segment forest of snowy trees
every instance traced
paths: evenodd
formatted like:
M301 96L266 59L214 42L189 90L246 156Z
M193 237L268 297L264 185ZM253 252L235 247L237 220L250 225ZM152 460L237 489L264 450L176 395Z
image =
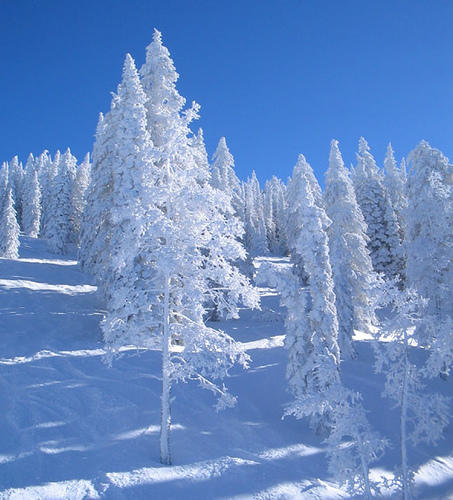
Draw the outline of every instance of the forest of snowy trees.
M353 492L367 498L378 495L380 483L370 477L369 467L383 456L389 443L370 426L361 395L348 388L342 377L342 360L355 360L354 331L365 332L374 338L375 370L386 377L382 395L400 407L401 467L394 478L405 499L410 499L413 479L408 443L437 442L448 422L449 404L441 395L425 393L423 380L440 376L447 381L453 361L453 167L442 153L424 141L398 163L390 143L381 169L363 136L359 141L355 164L350 170L344 164L337 140L331 142L323 191L305 157L300 154L288 181L273 177L262 188L254 171L245 182L236 177L234 159L223 136L209 162L202 130L192 131L192 124L198 117L198 103L187 104L176 88L178 74L160 33L155 31L143 66L138 70L132 57L126 54L121 79L108 112L100 114L93 151L79 162L70 151L29 155L24 166L17 155L0 168L0 256L14 260L19 254L19 235L45 239L56 254L78 252L80 266L95 280L107 310L101 325L109 364L125 345L162 350L162 382L160 455L162 464L170 464L171 387L179 381L194 381L217 396L216 409L233 406L237 401L222 382L235 363L246 368L249 360L236 341L217 327L217 319L238 317L240 307L260 309L256 283L267 281L277 289L286 314L287 384L292 398L283 413L308 420L314 431L324 435L329 446L329 471ZM268 262L255 273L253 258L266 255L286 256L291 264L284 271ZM426 362L421 366L412 359L410 346L419 346L426 351Z

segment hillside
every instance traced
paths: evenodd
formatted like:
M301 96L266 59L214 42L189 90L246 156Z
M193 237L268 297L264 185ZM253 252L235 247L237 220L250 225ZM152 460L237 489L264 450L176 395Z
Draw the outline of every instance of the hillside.
M326 465L325 448L321 438L312 434L305 422L281 418L283 406L289 401L285 380L286 353L283 347L284 331L283 318L275 291L262 288L262 311L243 311L240 319L222 322L221 327L244 345L253 360L248 371L234 371L226 382L232 393L238 396L238 405L233 409L217 414L212 407L212 396L195 385L183 384L174 389L172 447L174 467L160 466L158 452L160 400L159 352L125 349L122 357L109 368L102 363L102 342L99 325L103 312L90 278L81 272L76 261L48 253L45 241L22 238L20 260L0 259L1 352L0 361L0 499L164 498L209 499L233 498L280 499L284 498L321 499L350 498L330 480ZM360 359L344 364L345 382L362 392L372 423L394 443L374 473L390 476L398 460L398 415L387 401L380 398L382 378L372 374L372 355L369 340L357 340ZM452 423L439 447L420 446L410 452L410 462L419 467L416 482L419 499L453 499L453 428ZM452 382L433 381L433 389L453 395Z

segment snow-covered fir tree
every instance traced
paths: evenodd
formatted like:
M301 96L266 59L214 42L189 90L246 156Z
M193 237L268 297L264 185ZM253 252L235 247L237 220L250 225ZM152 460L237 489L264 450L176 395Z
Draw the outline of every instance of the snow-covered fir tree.
M400 232L396 215L383 184L383 177L371 153L368 144L362 136L359 141L359 152L357 156L357 165L353 173L353 180L357 200L367 225L367 233L369 238L368 246L375 271L384 275L386 279L394 279L401 280L404 274L402 252L400 241Z
M80 241L80 235L82 215L86 204L86 194L90 181L91 166L89 153L87 153L82 163L77 168L72 194L72 218L73 228L77 243Z
M47 188L46 184L49 165L52 163L52 160L48 150L44 150L36 159L35 164L35 169L38 174L38 180L40 188L41 198L40 206L41 206L40 234L41 238L43 234L43 222L45 209L44 192Z
M211 167L212 171L211 176L211 182L212 186L228 193L231 195L233 208L238 216L243 212L243 202L241 196L240 181L235 172L234 165L234 158L227 145L225 137L221 137L218 143L215 153L213 154Z
M338 141L332 140L329 162L329 168L326 174L325 189L325 204L327 214L332 222L328 229L330 257L335 287L336 303L339 325L339 343L342 356L346 358L353 355L354 349L352 343L353 329L369 331L369 327L376 323L372 298L378 285L378 279L373 270L372 263L367 246L368 238L366 232L367 228L361 211L357 202L352 182L343 161L338 145Z
M237 303L240 298L249 306L257 306L257 294L232 263L246 254L238 240L242 227L231 214L233 210L227 196L209 185L209 170L195 159L189 123L196 115L196 105L187 112L182 111L185 101L176 91L177 75L168 51L162 44L160 32L155 31L152 42L148 48L146 62L141 72L146 91L145 101L138 80L131 71L128 99L119 92L118 108L129 109L128 120L123 122L123 140L138 140L141 147L131 148L130 163L143 170L140 180L135 179L134 189L141 190L138 197L129 192L130 218L125 220L125 231L135 236L136 245L132 248L128 239L124 239L117 262L123 261L122 276L110 301L110 311L103 323L105 342L113 356L122 345L129 343L139 346L159 345L162 349L161 463L170 464L171 386L179 380L195 380L219 396L218 408L234 405L234 398L214 382L224 377L235 360L246 366L247 358L234 340L222 332L205 326L203 306L209 298L213 302L219 296L219 306L233 317L237 316ZM147 158L146 148L151 148L152 159ZM151 126L147 131L145 114ZM127 199L125 195L123 210L125 214ZM212 282L218 283L220 287L211 287ZM118 220L113 211L113 223ZM121 148L131 147L122 142ZM127 186L128 174L123 180Z
M446 381L449 376L453 365L453 320L450 314L443 318L438 318L434 317L430 321L426 322L425 329L428 331L426 337L430 338L429 355L424 372L427 377L431 378L439 376Z
M199 127L197 134L192 137L191 146L192 144L192 152L194 157L194 161L201 167L199 168L205 168L209 166L208 157L205 144L204 137L203 129Z
M19 247L20 243L19 240L20 228L16 216L16 212L11 188L9 187L6 198L4 201L0 222L0 256L9 259L17 259L19 255Z
M54 182L59 169L61 158L61 154L59 150L57 150L54 157L53 162L49 157L49 161L44 163L43 167L40 171L41 201L41 227L40 236L44 238L48 238L51 225L51 221L53 217L53 212L52 212L55 200L53 194Z
M33 238L37 238L40 230L41 206L41 191L38 178L38 173L33 165L25 169L22 193L22 221L24 234Z
M286 212L287 208L286 195L286 186L281 180L274 176L270 180L266 182L264 192L264 210L266 230L269 250L276 255L285 255L288 250L286 230Z
M17 220L20 227L21 223L21 219L22 207L21 199L22 183L24 174L24 170L21 163L20 163L17 155L10 160L9 165L9 188L11 189L15 207ZM33 163L33 157L31 154L31 160ZM30 158L26 161L30 161Z
M407 279L408 285L416 289L421 295L429 300L428 313L440 319L452 314L453 308L453 184L453 166L449 164L448 160L439 150L432 148L423 140L410 155L410 167L408 175L407 188L408 196L406 245L407 259Z
M112 231L110 211L113 202L112 197L113 184L112 175L112 163L114 162L116 149L114 137L114 130L111 115L118 101L118 96L113 94L110 112L105 115L100 114L96 132L96 139L94 144L91 171L91 181L86 194L86 206L82 217L79 256L82 268L93 275L100 286L106 275L105 270L108 257L108 246Z
M146 198L146 182L152 182L148 172L154 168L153 161L155 154L147 128L145 103L146 99L133 58L127 53L123 67L122 80L109 116L109 120L112 131L111 143L117 146L111 150L111 159L108 172L104 172L111 181L109 196L111 201L108 216L111 227L104 258L106 273L101 279L110 304L118 283L127 278L126 274L134 269L122 270L129 258L135 259L138 251L136 246L144 228L137 227L137 218L143 220L143 211L142 200ZM129 281L126 285L132 287Z
M291 181L291 199L298 208L293 212L295 232L292 236L292 260L299 264L288 268L286 272L270 273L270 283L281 291L281 304L287 309L285 324L287 333L285 344L289 351L287 374L290 389L295 399L287 408L286 414L292 414L297 418L310 417L312 426L323 431L328 431L329 457L329 466L339 481L347 484L349 490L370 499L377 485L369 479L369 465L380 457L386 444L370 427L358 394L348 390L342 384L339 371L340 354L338 344L338 326L333 282L329 259L328 241L326 231L330 223L320 202L316 197L320 190L310 166L304 158L300 157ZM347 441L352 442L352 446L344 447ZM259 272L267 272L263 265Z
M71 219L72 213L72 194L73 186L76 174L76 159L68 148L66 152L62 155L59 163L58 172L53 181L51 189L52 196L48 221L48 226L46 229L46 237L49 241L50 246L55 253L66 253L75 242L75 238Z
M331 388L339 383L339 373L340 353L338 343L338 323L335 302L334 285L330 263L326 229L330 223L323 208L318 206L316 197L319 188L310 165L300 156L291 181L294 206L290 206L294 217L292 230L291 255L295 263L303 266L303 274L296 266L294 270L295 288L299 290L296 294L298 305L290 309L291 317L286 339L286 346L289 351L289 359L287 375L295 400L287 409L287 414L293 414L297 417L310 416L313 424L322 428L328 425L328 408ZM300 289L306 282L308 286L304 291Z
M22 173L20 185L20 190L18 194L18 198L20 201L20 209L16 207L16 211L18 211L18 222L23 229L23 211L24 213L23 201L26 195L25 190L25 180L27 177L30 178L32 177L32 173L36 170L36 160L33 154L29 152L25 166Z
M403 163L402 167L398 168L394 155L393 149L390 143L388 145L384 163L385 174L383 182L389 198L396 215L398 223L399 233L401 244L404 240L405 236L405 226L406 228L405 218L407 207L406 184L405 172L403 169L405 168Z
M35 167L38 172L39 180L41 185L41 177L42 175L46 170L48 166L51 162L52 161L50 156L48 150L45 150L37 157L36 162L36 167Z
M0 169L0 210L4 209L3 208L3 204L6 199L8 193L9 181L9 166L7 162L3 162Z
M314 175L313 171L303 155L299 154L297 162L293 170L292 176L288 182L287 197L286 230L288 242L288 248L295 271L299 277L301 285L306 284L307 278L302 260L302 255L297 250L297 244L301 230L300 220L302 216L301 213L304 209L301 204L305 193L301 192L301 187L305 182L302 178L306 179L309 184L315 206L324 210L324 202L319 184ZM326 218L322 218L323 230L327 230L327 225L331 222Z
M264 255L268 254L268 250L264 212L264 200L263 193L254 170L252 174L245 184L244 189L244 212L245 238L244 242L247 250L251 256Z

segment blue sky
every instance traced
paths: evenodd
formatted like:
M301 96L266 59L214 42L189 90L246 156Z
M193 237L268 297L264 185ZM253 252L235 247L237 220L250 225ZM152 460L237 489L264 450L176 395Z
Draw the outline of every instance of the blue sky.
M245 179L254 168L262 181L274 174L285 179L290 174L300 152L305 154L321 181L327 168L330 139L338 139L347 165L354 161L359 135L367 139L377 160L381 165L388 141L392 141L397 157L407 154L421 138L453 157L453 2L446 0L254 0L155 1L151 0L0 0L0 51L3 68L0 80L0 160L7 160L17 153L24 161L28 152L39 153L46 147L52 152L69 146L80 159L92 146L98 112L108 110L110 97L120 79L124 56L129 51L140 67L155 26L161 31L181 76L178 87L182 95L201 104L201 121L210 156L220 136L224 135L235 158L238 175Z

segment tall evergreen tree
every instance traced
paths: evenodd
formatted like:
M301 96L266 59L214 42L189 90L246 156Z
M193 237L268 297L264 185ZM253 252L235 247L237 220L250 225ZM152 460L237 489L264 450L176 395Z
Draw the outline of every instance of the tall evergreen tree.
M423 140L409 156L410 166L407 184L408 188L407 229L406 245L407 253L407 279L408 285L416 289L418 293L429 300L427 312L441 320L452 314L453 308L453 189L452 181L453 167L439 150L433 148Z
M52 249L55 253L64 253L68 252L75 242L74 233L71 220L72 212L72 193L76 172L76 159L68 148L66 152L61 157L58 172L54 179L52 186L52 198L50 207L51 209L49 216L46 234Z
M360 395L349 390L342 384L339 370L340 354L338 343L338 327L333 280L329 259L327 231L330 222L318 197L320 190L311 168L304 157L300 156L290 183L290 206L293 210L292 260L300 265L293 266L285 272L270 273L270 281L281 291L281 303L287 310L285 324L287 331L285 343L289 351L287 376L294 400L287 408L285 414L299 418L310 417L312 426L329 433L326 441L329 445L329 468L340 483L346 484L350 492L370 499L377 486L369 477L369 466L381 456L387 444L371 428L360 400ZM264 263L263 273L269 272ZM336 157L336 167L340 158Z
M366 225L363 216L356 200L354 189L348 171L344 165L337 141L333 140L331 144L329 168L326 174L325 201L327 214L332 222L328 229L330 257L333 273L339 324L339 342L342 355L347 358L353 354L352 336L354 328L369 331L370 325L376 324L372 298L377 289L378 281L373 269L367 245Z
M53 191L55 179L59 170L61 158L61 154L59 150L57 150L53 160L48 162L44 165L40 175L41 195L41 237L48 238L52 219L54 214L52 212L55 200Z
M5 201L8 193L9 181L9 166L7 162L3 162L1 167L0 170L0 210L4 209L3 208L4 201Z
M104 336L112 356L126 343L149 346L157 345L162 347L161 462L170 464L171 386L179 380L197 380L202 386L211 390L220 397L218 407L233 405L235 399L213 381L221 379L236 360L246 366L246 356L233 340L222 332L207 327L204 322L204 305L208 299L215 301L218 295L220 306L232 316L237 316L237 301L242 298L250 306L257 305L257 296L248 282L231 263L245 255L239 242L240 224L231 216L232 209L227 197L209 185L209 169L195 158L189 123L196 115L196 106L187 113L181 111L185 100L178 94L175 86L177 75L167 49L162 46L161 35L156 31L147 52L146 62L141 72L146 91L147 128L139 82L130 71L127 97L120 88L117 106L128 119L122 122L123 141L119 148L132 152L128 162L142 169L141 183L133 184L132 192L139 189L139 196L124 198L124 207L118 214L125 214L128 205L130 218L124 220L113 210L112 221L124 225L125 231L135 237L136 247L131 248L129 240L121 246L118 262L124 262L115 294L111 297L110 310L103 323ZM145 149L127 146L134 137ZM150 147L151 161L138 160ZM120 179L128 185L129 173ZM220 287L211 287L212 282L218 283ZM117 178L114 170L113 186Z
M269 250L276 255L285 255L287 251L286 216L287 207L286 196L286 187L281 180L274 176L270 180L266 182L264 192L264 210L268 244Z
M209 166L208 157L205 144L203 131L202 128L199 128L197 134L193 136L191 141L194 160L201 168L205 168Z
M367 233L369 238L368 246L375 272L382 273L387 279L401 280L403 273L403 262L397 218L383 184L382 175L378 168L365 139L361 137L359 143L359 152L357 156L358 163L353 175L353 179L356 197L367 225Z
M110 110L106 115L100 114L96 132L96 138L93 150L93 160L91 170L91 182L87 192L87 204L83 214L82 222L79 254L82 268L94 275L103 293L102 281L106 276L106 268L109 254L108 250L113 228L111 217L111 208L113 204L113 165L115 161L117 148L115 140L115 132L112 115L119 99L117 94L113 93Z
M264 197L258 180L255 171L252 171L252 174L245 184L244 195L245 239L245 246L250 256L267 255L268 251L264 211Z
M22 165L19 160L17 155L12 158L9 164L9 188L11 189L15 207L16 213L17 222L21 225L21 214L22 210L21 197L22 184L24 172ZM33 156L28 158L27 162L33 162Z
M28 183L30 183L30 180L33 176L36 169L37 164L37 160L32 153L29 153L25 166L22 170L20 185L19 185L16 197L17 197L17 202L15 198L15 204L17 215L17 219L20 226L24 231L24 219L25 206L26 202L25 199L28 194L26 191L26 179L29 179Z
M231 195L233 208L238 216L240 216L243 201L242 203L240 192L240 181L237 176L234 169L235 164L233 155L231 154L227 145L225 137L221 137L219 141L215 152L212 158L212 165L211 182L212 186L228 193Z
M26 168L23 184L22 197L22 210L23 212L22 219L24 234L33 238L37 238L40 230L41 206L41 191L38 178L38 173L33 166Z
M113 151L113 158L109 165L109 176L111 176L111 203L109 210L111 229L106 250L106 275L103 279L103 285L107 292L109 299L114 293L118 282L125 278L123 268L128 258L136 258L134 249L143 229L136 227L136 218L144 216L140 212L144 210L140 200L146 198L146 187L140 185L151 180L146 177L148 171L154 169L153 160L156 155L146 127L146 96L142 88L134 60L128 53L124 63L121 83L118 87L115 105L112 109L109 118L112 131L112 141L116 146Z
M91 166L89 153L87 153L82 163L77 168L72 194L72 218L73 228L77 242L79 244L81 227L82 215L86 205L86 194L90 181Z
M19 255L19 246L20 244L19 239L20 229L16 217L16 211L14 207L14 202L11 188L9 188L2 210L0 222L0 256L9 259L17 259Z
M326 229L330 223L323 208L318 205L317 195L319 188L311 168L304 157L300 156L291 181L291 187L294 205L292 206L294 221L291 245L291 255L295 263L303 266L303 272L295 266L294 272L298 306L292 309L291 326L288 330L286 344L289 351L289 360L287 375L295 400L288 408L287 413L302 416L310 416L314 425L324 427L328 424L327 399L331 388L339 383L339 371L340 353L338 345L338 323L335 302L334 285L330 263ZM309 285L306 290L299 290L305 284Z
M51 162L51 158L49 154L48 150L44 150L39 156L36 161L36 169L38 172L39 179L40 183L41 186L42 183L42 176L48 167L48 166Z
M385 174L383 182L389 198L396 215L398 224L400 240L401 244L404 240L405 236L405 216L407 208L407 203L405 173L402 168L398 168L394 155L393 148L389 142L384 163Z
M162 43L162 34L155 28L152 41L146 49L146 60L140 71L143 88L147 97L146 103L148 130L155 148L161 151L175 146L178 139L174 124L181 120L181 114L186 102L185 98L180 95L176 88L176 83L179 77L168 50ZM184 111L184 119L187 126L197 115L199 105L194 102L191 108ZM184 140L180 146L184 146Z
M324 209L324 202L319 184L314 175L313 171L303 155L299 154L297 162L293 170L292 176L288 183L287 196L287 218L286 229L288 240L288 250L296 273L299 277L301 286L305 284L308 278L305 271L301 253L297 251L297 244L301 230L301 226L300 221L302 216L300 211L304 210L301 200L304 199L305 193L301 191L301 187L305 182L309 182L311 195L314 201L315 206L320 209ZM327 218L320 218L323 225L323 230L327 230L327 225L330 223Z

